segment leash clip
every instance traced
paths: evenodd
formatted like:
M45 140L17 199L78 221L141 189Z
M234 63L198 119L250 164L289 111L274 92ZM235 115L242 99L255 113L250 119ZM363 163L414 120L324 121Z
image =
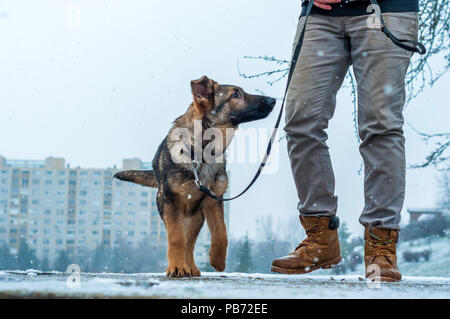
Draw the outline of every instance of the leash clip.
M199 189L203 186L201 181L199 178L198 174L198 170L200 166L201 163L197 161L193 160L192 159L191 166L191 170L194 176L194 180L195 184Z

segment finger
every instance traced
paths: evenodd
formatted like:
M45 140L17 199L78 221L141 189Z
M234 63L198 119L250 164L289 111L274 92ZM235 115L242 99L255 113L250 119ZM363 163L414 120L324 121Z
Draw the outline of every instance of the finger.
M340 0L317 0L314 2L319 2L323 4L329 3L331 4L335 3L339 3L342 1Z
M330 10L333 8L329 5L326 5L322 3L315 1L314 4L316 6L319 8L326 10Z

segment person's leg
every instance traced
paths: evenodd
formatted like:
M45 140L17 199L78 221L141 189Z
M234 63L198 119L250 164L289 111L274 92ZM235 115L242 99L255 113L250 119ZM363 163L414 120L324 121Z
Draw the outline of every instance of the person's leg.
M402 277L397 267L396 247L400 218L405 192L405 142L403 134L403 110L405 99L405 77L410 61L411 53L398 47L379 29L371 29L372 24L366 22L372 17L354 17L349 20L347 31L351 39L353 67L358 87L358 121L361 140L360 151L364 161L365 173L365 205L359 221L365 228L365 253L366 277L376 280L387 281L398 281ZM418 26L417 13L384 13L385 24L398 38L416 39Z
M396 46L380 29L371 29L367 24L368 17L354 17L349 20L346 30L351 38L353 68L358 87L358 116L359 134L361 139L360 152L363 158L365 178L364 183L365 205L359 221L364 226L398 230L405 191L405 142L402 129L404 121L402 113L405 101L405 77L412 53ZM401 38L414 39L417 35L417 13L384 13L385 23L394 34Z
M303 46L288 93L286 111L286 131L289 155L300 202L299 207L301 223L306 231L307 238L289 255L273 260L271 271L288 274L307 273L320 268L329 268L341 261L337 229L339 225L335 217L337 206L337 199L334 193L335 182L331 162L326 143L327 137L325 130L328 126L328 122L334 114L336 94L342 84L350 62L348 40L344 36L344 27L345 17L311 16L308 22ZM299 24L296 41L304 24L304 17Z
M337 198L334 194L335 186L335 180L329 153L326 143L328 122L332 117L334 113L337 92L341 86L350 64L348 41L344 36L344 25L345 17L333 17L314 15L308 19L304 41L288 93L286 105L286 121L285 130L287 138L288 151L299 200L298 208L302 216L335 216L337 208ZM294 45L297 41L304 24L304 17L300 19Z

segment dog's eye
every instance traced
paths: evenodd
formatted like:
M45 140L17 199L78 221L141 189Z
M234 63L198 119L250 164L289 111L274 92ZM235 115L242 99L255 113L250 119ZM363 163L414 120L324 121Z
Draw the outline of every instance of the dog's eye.
M231 97L234 98L238 99L239 97L240 99L240 95L239 91L234 91L234 92Z

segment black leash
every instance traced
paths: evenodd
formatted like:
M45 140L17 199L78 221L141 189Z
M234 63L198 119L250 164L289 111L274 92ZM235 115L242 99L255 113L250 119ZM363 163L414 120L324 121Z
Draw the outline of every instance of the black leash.
M293 73L299 57L306 29L307 20L310 14L314 1L314 0L309 2L306 12L304 25L299 39L296 45L293 56L288 75L286 88L280 110L270 141L269 141L265 155L255 175L249 184L242 192L235 196L231 198L227 198L219 197L212 191L203 185L198 176L198 170L201 164L200 162L192 161L191 169L194 175L196 185L199 190L209 196L219 201L225 202L226 201L230 201L238 198L245 194L253 185L259 177L263 170L267 162L281 122L284 106L288 91L292 78Z
M222 202L234 200L245 194L253 185L259 177L263 170L268 160L278 130L280 125L287 95L294 71L299 57L303 42L308 18L310 14L315 0L310 0L308 2L305 14L305 19L301 34L295 48L288 75L286 88L278 117L264 157L255 175L247 187L240 193L234 197L228 198L219 197L211 190L203 185L198 175L198 170L200 167L201 163L194 160L191 163L191 170L194 175L195 185L200 191L212 198ZM382 31L398 46L404 49L412 52L416 52L422 55L426 53L426 50L422 43L412 40L399 39L394 36L385 25L381 11L379 11L379 18L382 25ZM373 6L379 6L376 0L370 0ZM362 0L347 0L348 2L359 1L364 1ZM412 43L414 46L407 45L406 43Z
M423 55L427 52L425 47L421 42L413 40L404 39L400 39L393 35L391 31L389 30L385 24L383 16L381 11L382 10L378 10L378 15L381 25L382 25L381 30L388 38L390 38L393 43L399 47L411 52L420 53L418 54ZM378 2L375 0L369 0L373 7L377 6L379 8ZM406 43L409 43L413 45L409 45ZM374 10L376 11L375 7Z

